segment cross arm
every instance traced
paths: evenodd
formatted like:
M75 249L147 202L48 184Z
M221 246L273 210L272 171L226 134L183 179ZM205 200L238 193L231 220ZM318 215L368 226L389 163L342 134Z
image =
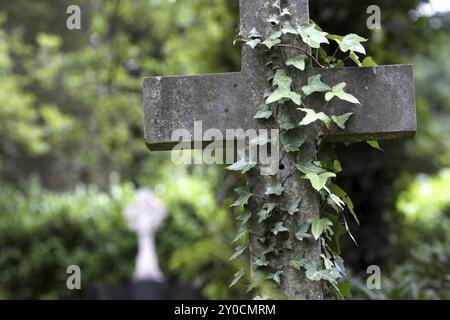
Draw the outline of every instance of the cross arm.
M252 79L241 72L231 73L180 77L157 77L145 78L144 83L145 140L151 150L169 150L179 142L172 139L172 133L178 129L185 129L191 133L193 143L194 121L203 121L203 129L215 128L224 133L226 129L249 129L258 127L258 123L253 119L257 106L263 102L260 89L251 84ZM346 131L333 129L327 137L326 141L335 142L343 141L349 142L413 137L417 129L413 72L411 65L394 65L365 68L316 69L315 72L320 73L324 82L331 85L341 82L347 82L346 91L357 97L362 105L353 105L334 98L329 107L332 114L341 114L352 111L355 115L349 120ZM312 105L323 105L323 101L305 101Z
M405 138L409 138L415 135L417 127L413 70L411 65L388 65L379 67L323 69L317 71L322 74L322 78L325 83L335 85L341 82L347 82L345 90L359 99L362 105L354 105L335 99L330 104L331 114L342 114L348 112L354 112L353 117L349 120L346 130L342 131L335 128L327 138L327 141L336 142L353 142L367 140L375 140Z
M248 81L244 80L241 72L230 73L174 77L153 77L144 79L145 140L150 150L169 150L180 141L172 139L172 133L178 129L185 129L191 133L192 142L196 142L193 135L194 121L202 121L204 130L213 128L225 133L225 129L242 128L251 128L253 124L254 108L254 97L249 92Z

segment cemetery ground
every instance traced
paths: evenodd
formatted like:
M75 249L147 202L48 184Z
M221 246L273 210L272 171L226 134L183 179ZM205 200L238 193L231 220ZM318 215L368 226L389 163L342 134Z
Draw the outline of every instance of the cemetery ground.
M297 206L285 206L287 219L268 231L282 240L297 213L306 225L309 219L324 218L314 187L322 184L301 178L308 175L292 166L291 150L302 146L281 143L279 156L261 140L285 140L282 131L278 138L269 130L266 139L259 137L263 129L275 129L254 115L297 115L296 124L312 113L298 112L295 97L278 112L262 106L267 100L266 64L261 64L266 23L277 9L259 0L122 1L102 0L78 0L81 28L66 28L67 9L73 2L34 1L0 1L0 230L0 299L225 299L282 298L339 299L330 289L302 274L311 269L303 259L293 261L282 251L299 249L316 264L329 264L328 255L314 239L311 227L295 232L307 242L288 242L281 252L275 271L258 284L257 291L248 291L255 264L264 266L267 247L260 244L260 219L276 213L270 205L280 196L283 204L301 196ZM342 35L354 33L370 40L361 44L378 65L357 68L333 40L323 46L345 62L338 68L321 69L314 63L296 78L292 64L286 70L307 106L315 105L320 99L301 90L317 72L331 94L339 83L346 82L345 91L358 99L359 105L333 97L323 110L330 116L353 112L347 123L334 122L324 137L340 164L334 163L337 177L327 178L324 187L336 182L351 198L357 221L348 210L344 226L352 235L341 236L340 257L344 261L348 286L340 287L348 299L425 299L444 300L450 297L450 63L446 56L450 46L450 13L430 10L428 1L414 0L396 3L380 0L381 30L368 29L370 1L287 0L280 2L280 16L299 26L312 20L326 32ZM269 161L250 166L248 175L226 169L235 161L221 161L228 155L198 149L175 160L170 150L191 133L197 145L185 144L182 149L236 141L237 129L256 131L249 139L266 148ZM247 189L238 189L242 205L246 198L254 217L243 214L245 209L236 205L235 189L247 185ZM180 312L205 311L180 302ZM305 136L305 146L313 141L310 130ZM274 169L266 175L258 174L264 167ZM252 221L248 228L242 228L242 219ZM240 30L242 39L233 44ZM195 126L201 120L202 130Z

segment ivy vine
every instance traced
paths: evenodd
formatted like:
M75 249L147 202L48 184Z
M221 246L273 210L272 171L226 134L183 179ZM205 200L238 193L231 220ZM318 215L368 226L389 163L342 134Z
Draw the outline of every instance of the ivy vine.
M252 29L247 35L241 35L240 41L255 50L261 50L266 59L268 87L265 94L265 101L254 117L260 121L272 119L276 121L281 131L280 140L285 152L296 154L296 168L320 196L321 201L319 217L309 219L305 224L285 226L282 221L271 218L275 211L282 215L300 215L301 196L289 202L278 200L284 191L283 183L278 182L267 186L265 194L273 201L264 203L257 214L258 222L266 224L264 238L273 240L283 233L291 233L297 241L321 241L321 262L319 266L312 260L304 257L304 252L292 250L289 264L299 272L304 272L307 279L314 281L323 281L325 290L333 291L338 299L351 298L351 288L348 282L339 244L342 235L347 234L355 241L349 229L346 214L350 214L353 219L359 224L352 201L346 192L333 181L342 170L341 164L332 151L330 145L323 143L323 138L333 126L343 131L354 113L330 114L329 107L333 100L339 99L351 104L361 104L357 98L346 91L346 83L326 84L319 73L310 75L301 90L295 87L293 75L306 71L308 65L313 65L317 68L333 68L344 67L348 61L360 66L377 66L372 57L366 57L366 51L363 45L367 40L355 34L343 36L328 34L312 21L308 23L293 26L290 22L292 15L288 8L282 8L279 0L272 4L273 14L267 21L270 31L266 37L256 29ZM271 259L277 258L281 250L290 250L279 241L279 248L272 244L265 250L262 256L252 262L252 269L261 271L279 287L284 270L269 268ZM238 218L242 221L242 226L233 242L243 242L250 231L248 225L253 213L246 211ZM253 195L245 185L235 190L239 197L231 206L246 206ZM254 168L257 164L244 158L227 169L245 173ZM300 122L290 119L280 118L278 111L280 107L290 108L304 116ZM306 136L297 134L296 129L303 127L314 134L316 147L312 149L306 142ZM323 105L317 106L305 105L304 98L314 94L323 96ZM246 243L237 247L232 259L239 257L249 248ZM269 137L260 137L249 142L261 145L271 143ZM325 46L334 41L338 47L330 56ZM240 270L232 281L231 286L235 285L245 274L245 270ZM367 141L372 147L379 148L377 141Z

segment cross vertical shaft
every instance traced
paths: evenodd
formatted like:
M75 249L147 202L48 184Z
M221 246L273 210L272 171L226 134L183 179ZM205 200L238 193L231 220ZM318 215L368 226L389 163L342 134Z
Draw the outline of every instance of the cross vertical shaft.
M282 160L280 164L281 169L276 178L277 182L283 183L284 192L280 201L291 201L296 199L301 195L300 213L292 216L287 215L283 224L287 227L293 224L307 223L308 219L319 216L319 201L318 194L312 188L309 181L301 179L300 172L296 169L294 156L281 150L280 153ZM305 277L305 273L297 270L290 265L292 251L300 250L304 252L306 258L310 258L319 265L320 259L321 247L319 241L310 240L301 242L297 241L290 234L290 241L293 245L292 250L286 250L280 253L279 258L280 266L283 266L283 274L281 280L281 286L284 293L289 297L294 298L303 294L309 299L314 300L321 300L323 297L321 282L311 281ZM258 166L248 175L248 180L251 192L255 195L249 200L249 208L252 213L250 243L250 251L252 263L267 249L267 243L262 244L258 236L267 230L259 223L256 214L261 208L261 204L267 202L267 197L265 194L265 187L273 182L272 177L260 175Z
M280 149L281 169L274 180L283 184L285 190L280 201L292 201L301 196L300 215L287 216L283 224L288 227L293 224L306 223L308 219L319 216L319 201L317 193L313 190L309 182L301 179L300 172L296 169L294 156ZM279 261L283 268L283 273L281 279L281 286L284 293L289 297L295 297L304 293L309 299L318 300L323 298L321 282L311 281L306 278L304 272L300 272L290 266L291 253L296 250L301 250L305 253L305 257L315 261L319 266L321 249L319 241L296 241L291 234L292 239L289 239L293 246L292 250L285 250L280 253ZM256 214L264 203L268 202L265 187L274 182L272 177L260 176L260 168L257 167L249 173L248 180L251 192L255 195L250 199L249 208L252 213L250 243L250 253L252 262L261 257L269 244L261 242L258 235L266 231L259 222ZM254 28L261 32L267 31L267 20L274 8L271 8L271 1L241 1L241 34L247 34ZM255 50L245 46L243 49L242 64L243 73L251 77L253 84L257 78L260 93L267 84L265 77L264 63ZM308 0L286 0L281 3L283 7L288 8L292 14L291 21L295 26L309 21ZM259 3L259 7L255 11L255 2ZM265 124L274 127L274 123ZM311 146L316 144L311 140ZM281 110L281 113L287 111Z

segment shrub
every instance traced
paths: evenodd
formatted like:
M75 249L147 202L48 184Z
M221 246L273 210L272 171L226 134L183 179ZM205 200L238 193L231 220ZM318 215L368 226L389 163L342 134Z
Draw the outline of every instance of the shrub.
M93 187L81 186L70 192L59 194L43 190L37 180L32 180L27 190L22 192L7 185L0 185L0 298L31 299L79 298L84 296L91 285L114 285L129 280L133 270L136 251L136 240L134 235L129 232L122 216L123 207L133 194L133 187L123 184L113 186L109 192L102 192ZM81 268L82 290L69 291L66 286L67 276L66 270L69 265L77 265Z

